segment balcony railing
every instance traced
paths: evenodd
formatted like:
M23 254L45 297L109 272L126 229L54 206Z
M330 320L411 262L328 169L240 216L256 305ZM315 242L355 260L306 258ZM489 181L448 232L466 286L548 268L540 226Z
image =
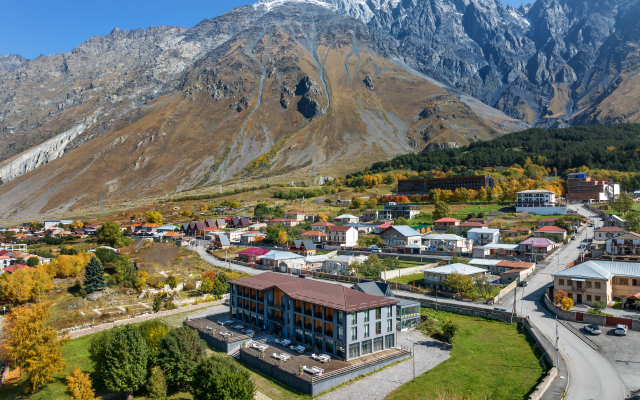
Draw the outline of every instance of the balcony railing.
M572 291L576 292L580 292L584 293L586 291L585 288L582 288L574 287L573 286Z
M267 301L267 306L270 308L276 309L281 311L284 310L284 304L279 304L275 303L272 301Z
M268 317L268 320L272 321L279 324L284 325L285 322L283 318L275 317Z
M322 334L323 328L322 330L322 326L316 326L314 332L317 333Z

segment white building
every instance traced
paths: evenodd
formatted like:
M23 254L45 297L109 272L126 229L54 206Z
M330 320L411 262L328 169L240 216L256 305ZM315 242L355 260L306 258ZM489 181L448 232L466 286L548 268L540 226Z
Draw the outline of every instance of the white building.
M355 227L349 226L334 226L329 228L328 236L326 241L327 245L332 246L348 247L353 247L357 246L358 242L358 232Z
M473 245L479 246L496 243L499 241L500 235L500 229L478 228L472 228L467 233L467 238L473 241Z
M429 250L436 251L459 252L468 253L472 252L473 246L473 241L457 235L451 234L437 234L434 233L422 236L422 244L428 247Z
M343 255L345 256L338 256L324 261L323 271L328 273L337 274L348 275L350 270L350 265L356 263L362 263L368 260L368 256L361 255L359 256Z
M567 214L567 210L566 206L557 206L556 203L555 193L551 191L542 189L536 190L526 190L517 193L516 212L527 212L539 215L554 215Z

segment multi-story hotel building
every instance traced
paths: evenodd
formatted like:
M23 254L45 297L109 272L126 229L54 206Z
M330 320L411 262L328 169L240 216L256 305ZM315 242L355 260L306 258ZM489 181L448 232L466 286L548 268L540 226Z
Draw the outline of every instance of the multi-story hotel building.
M568 174L567 182L567 191L566 195L567 201L598 202L603 202L610 201L616 195L620 194L620 189L619 185L610 180L599 180L590 177L588 173L582 172Z
M495 186L495 181L493 177L485 176L465 176L463 177L453 177L426 179L418 179L398 180L398 194L408 196L417 195L428 195L432 189L449 190L452 192L459 188L472 189L478 192L481 188L490 189Z
M233 319L262 328L288 339L346 360L350 360L396 347L396 305L398 300L366 294L340 285L274 273L266 272L255 276L230 281L230 312Z

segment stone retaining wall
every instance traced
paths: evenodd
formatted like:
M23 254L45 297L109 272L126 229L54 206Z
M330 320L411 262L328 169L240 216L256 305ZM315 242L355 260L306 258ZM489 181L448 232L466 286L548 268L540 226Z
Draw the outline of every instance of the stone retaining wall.
M429 269L434 267L438 265L437 263L427 264L420 266L405 268L399 268L394 270L388 271L384 271L381 273L382 279L389 280L396 279L394 278L398 277L415 274L420 272L425 269Z
M114 321L114 322L95 325L89 328L73 331L68 334L70 339L74 339L113 328L119 326L131 324L172 315L222 304L222 300L212 302L202 303L195 305L191 305L171 310L160 311L156 313L142 315L132 318Z

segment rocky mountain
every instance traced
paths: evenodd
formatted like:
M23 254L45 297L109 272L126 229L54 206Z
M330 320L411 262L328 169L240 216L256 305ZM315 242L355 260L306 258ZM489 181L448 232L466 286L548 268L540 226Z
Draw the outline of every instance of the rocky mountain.
M11 54L9 55L0 55L0 74L6 73L19 67L24 64L27 60L23 57L17 54Z
M495 0L262 0L251 6L241 7L190 28L161 27L129 31L114 29L109 35L93 37L71 51L27 60L14 56L0 58L0 138L5 145L0 150L0 219L15 215L18 205L23 215L50 210L63 211L97 203L102 195L111 200L125 200L222 182L233 178L313 172L335 176L402 153L458 146L532 126L561 126L583 123L639 122L638 88L640 0L540 0L516 9Z
M520 128L524 125L470 97L456 94L402 62L398 49L388 38L362 23L322 5L299 2L271 7L260 5L240 8L190 28L163 27L125 32L117 29L105 37L94 37L70 52L38 58L0 76L0 124L5 142L0 167L0 216L26 215L46 211L63 211L97 203L102 195L109 201L156 195L240 177L312 170L324 175L342 174L392 156L429 148L455 147L477 140L486 140Z

